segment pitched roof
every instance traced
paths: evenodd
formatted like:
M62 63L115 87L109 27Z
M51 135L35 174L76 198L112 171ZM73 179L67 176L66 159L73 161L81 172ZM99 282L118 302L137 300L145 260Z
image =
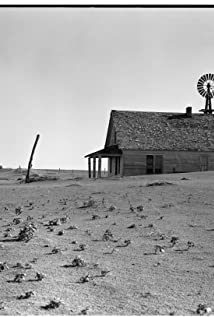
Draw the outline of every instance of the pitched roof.
M161 150L188 151L214 151L214 118L212 115L192 114L192 117L188 118L185 113L148 112L134 111L120 111L112 110L109 126L114 128L116 132L116 137L117 143L120 149ZM108 145L109 131L108 132L106 142L106 146Z

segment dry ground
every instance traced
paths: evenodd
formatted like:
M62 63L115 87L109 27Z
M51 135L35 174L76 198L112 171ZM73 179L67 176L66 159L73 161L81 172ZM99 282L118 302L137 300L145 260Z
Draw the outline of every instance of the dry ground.
M118 179L89 180L84 177L75 177L74 173L50 172L46 175L59 177L58 180L35 182L26 185L16 180L22 178L18 171L10 170L1 170L0 178L0 262L6 262L0 273L0 315L28 315L57 314L76 315L80 314L103 315L162 315L195 315L198 305L203 303L213 309L214 289L214 190L214 172L183 174L143 176ZM29 242L16 240L22 227L31 221L38 228ZM72 267L72 261L78 255L87 263L85 267ZM50 220L69 216L66 222L55 226L47 226ZM18 273L26 273L25 279L20 284L13 280ZM47 309L46 305L52 300L59 301L59 307ZM107 229L113 234L107 242L103 236ZM33 292L31 297L24 299L17 298L29 291ZM17 262L32 265L28 269L17 267ZM39 281L35 278L37 272L44 274L44 278ZM61 251L55 253L51 252L55 246ZM158 180L157 186L146 186ZM19 217L21 222L16 224L12 221ZM86 244L85 249L81 251L80 244ZM73 225L77 229L67 229ZM86 281L80 282L88 274ZM17 207L22 207L19 214ZM62 235L57 234L62 230Z

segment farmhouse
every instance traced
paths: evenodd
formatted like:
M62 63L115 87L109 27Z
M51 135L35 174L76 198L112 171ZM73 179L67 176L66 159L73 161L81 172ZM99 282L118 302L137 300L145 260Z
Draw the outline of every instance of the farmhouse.
M192 107L187 107L185 113L148 112L138 111L122 111L112 110L111 112L105 145L103 149L87 155L88 161L88 169L89 177L101 177L101 164L102 158L108 158L108 176L116 175L123 176L151 174L201 171L214 170L214 118L212 114L208 114L192 113ZM96 169L98 161L98 172Z

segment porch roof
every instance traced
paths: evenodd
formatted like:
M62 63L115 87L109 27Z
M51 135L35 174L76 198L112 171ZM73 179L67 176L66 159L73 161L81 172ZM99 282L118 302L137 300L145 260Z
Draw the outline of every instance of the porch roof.
M85 158L87 157L91 158L92 157L96 157L101 156L102 158L106 158L114 156L120 156L122 154L122 150L119 149L117 145L112 146L106 147L100 150L89 154L85 156Z

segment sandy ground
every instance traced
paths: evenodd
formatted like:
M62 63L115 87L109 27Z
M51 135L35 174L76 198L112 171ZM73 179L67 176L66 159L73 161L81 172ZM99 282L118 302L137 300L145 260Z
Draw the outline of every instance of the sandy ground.
M23 176L20 172L12 170L0 170L0 179L0 271L0 315L30 315L57 314L76 315L80 314L103 315L196 315L198 304L204 304L213 310L214 288L214 172L206 172L187 174L157 175L110 179L90 180L83 175L66 172L39 172L51 177L56 176L60 179L35 182L29 184L19 183ZM19 241L21 230L26 227L35 226L30 241ZM82 261L83 266L75 266L73 261L78 255ZM55 225L49 221L64 218ZM28 298L24 298L27 292L31 292ZM49 306L51 300L55 306Z

